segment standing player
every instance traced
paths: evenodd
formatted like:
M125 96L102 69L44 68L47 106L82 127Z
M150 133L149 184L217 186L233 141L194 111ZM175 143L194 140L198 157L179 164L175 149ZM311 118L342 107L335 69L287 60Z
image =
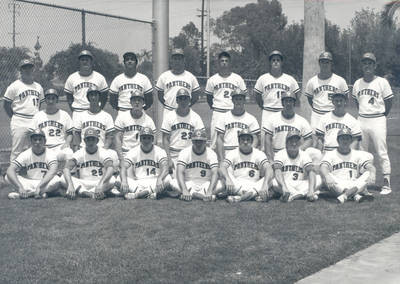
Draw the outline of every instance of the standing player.
M312 201L318 199L318 195L315 192L315 188L321 184L319 177L318 182L313 167L312 159L310 157L305 151L300 150L301 140L302 136L298 130L292 130L287 133L286 140L286 149L283 149L276 153L273 166L275 171L275 179L273 183L274 187L273 186L274 191L280 193L282 201L289 202L300 198L307 197L307 200Z
M334 92L331 97L332 102L334 106L334 110L319 117L318 125L315 131L319 141L318 148L322 151L332 151L338 147L337 140L337 134L340 129L349 128L353 136L353 142L351 148L355 149L359 149L359 141L361 141L361 129L359 123L353 116L346 112L346 107L348 99L346 93L340 92Z
M295 113L294 109L296 101L296 95L291 92L282 92L281 97L283 108L282 112L278 112L271 115L264 125L263 130L265 133L265 150L269 160L274 160L274 153L278 152L286 147L286 136L289 131L296 130L300 132L304 142L300 149L304 150L312 145L312 128L306 119Z
M210 77L207 81L205 92L207 96L207 101L210 107L213 111L210 128L211 132L211 148L215 150L216 146L217 134L215 130L216 122L223 118L223 114L233 109L231 94L235 89L240 89L244 93L248 92L244 81L240 75L232 72L231 63L231 57L229 53L223 50L218 56L218 73Z
M191 105L193 105L198 99L200 91L200 87L196 78L193 74L185 70L185 63L184 54L182 49L174 49L171 56L170 65L171 69L161 74L157 81L156 88L158 93L158 97L159 101L164 105L164 111L163 120L172 112L177 108L176 95L178 90L182 88L186 89L191 96Z
M199 115L190 108L190 103L191 99L189 91L184 88L177 90L176 99L178 106L178 108L164 117L161 128L163 145L168 157L168 163L170 172L176 167L176 161L181 150L190 146L194 129L204 129L204 125L202 120Z
M73 154L72 158L67 163L67 165L64 169L64 176L66 183L67 190L66 194L68 198L73 199L75 198L77 193L84 197L103 199L106 193L114 187L115 179L113 176L113 162L108 150L98 146L99 136L97 129L91 128L86 128L84 134L84 138L85 146ZM71 170L76 167L77 169L77 177L71 177Z
M333 61L331 53L326 51L320 54L319 59L320 72L308 81L305 90L305 94L312 109L311 120L311 126L314 130L318 126L318 122L323 115L333 110L334 108L331 95L334 93L342 93L347 95L349 91L346 81L341 77L332 72L332 63Z
M156 132L156 128L154 123L150 116L147 115L143 110L145 99L143 93L138 90L130 91L130 101L131 107L130 111L125 111L119 112L115 121L115 127L116 131L115 140L115 147L119 157L120 161L123 161L123 153L127 152L140 144L139 137L140 131L145 127L151 128L154 133Z
M391 167L387 149L386 136L387 138L387 130L386 119L390 112L392 105L393 93L388 81L381 77L375 75L376 63L376 57L371 53L365 53L361 59L363 76L354 83L353 90L353 97L356 101L359 111L359 117L362 133L362 138L361 149L367 152L370 142L372 142L377 153L382 171L383 175L383 186L380 194L387 194L391 193L391 186L390 181Z
M137 67L138 61L137 57L135 53L130 51L123 54L125 71L113 79L110 88L110 103L113 108L122 111L126 111L132 109L131 103L130 101L132 92L138 91L144 95L144 102L145 100L144 109L146 110L151 106L153 102L153 98L152 93L153 89L150 81L147 76L141 73L137 72Z
M205 201L215 201L216 195L223 190L223 186L218 180L218 161L215 153L211 148L206 147L207 137L204 129L197 129L193 131L192 140L192 146L184 149L179 154L177 165L177 179L172 180L171 185L172 189L181 192L180 199L186 201L191 201L193 197Z
M267 201L268 189L270 186L273 175L273 171L265 153L253 147L253 136L249 130L250 129L241 129L238 135L239 147L228 153L220 168L221 175L221 179L225 185L225 188L228 194L227 201L230 202L237 202L249 200L255 198L260 201Z
M248 129L254 137L253 146L257 148L259 139L260 128L256 118L245 110L246 94L242 93L240 89L235 89L235 91L231 94L232 100L234 106L232 110L226 113L217 121L215 129L217 133L217 153L219 161L222 162L226 156L228 151L234 150L239 146L238 139L238 133L243 129Z
M73 73L68 77L64 87L64 91L66 95L70 108L73 112L72 118L74 122L78 113L89 109L89 102L86 95L87 90L91 87L96 87L99 91L101 95L100 98L101 105L100 108L103 109L105 104L107 101L107 96L108 86L104 76L97 72L93 70L93 62L94 58L90 51L84 50L79 53L78 57L79 61L79 71Z
M339 147L333 151L326 152L321 162L320 173L323 181L330 191L337 199L339 203L343 203L347 200L352 197L354 201L359 202L367 200L372 200L373 196L366 189L368 184L375 184L375 179L376 171L373 165L373 155L365 151L353 150L350 146L353 139L353 135L349 129L345 128L339 131L337 137Z
M3 106L7 114L11 119L10 127L12 142L12 147L10 157L10 161L12 161L23 151L30 146L29 135L29 125L30 127L32 117L39 111L40 104L43 100L43 89L40 84L36 83L33 78L34 62L32 59L25 59L20 62L19 67L21 78L13 82L7 89L4 95L4 102Z
M168 175L168 164L166 152L162 149L154 144L154 137L153 128L145 127L140 130L140 144L127 153L121 167L121 188L120 188L126 199L135 199L143 197L148 197L152 199L156 199L159 192L160 194L171 181L171 176ZM132 175L135 179L128 177L128 170L132 171Z
M11 199L24 199L29 197L42 198L46 198L48 193L57 190L61 184L61 178L56 175L58 166L56 157L53 152L48 150L45 146L46 140L45 135L42 130L36 129L30 134L31 147L23 152L15 159L10 164L10 166L7 171L6 180L16 192L12 192L7 196ZM16 173L23 167L26 168L26 177L22 176Z
M273 114L282 110L282 106L281 99L283 92L291 92L297 96L299 93L300 89L296 80L290 75L283 73L282 68L284 56L280 51L274 50L269 54L270 72L260 76L256 82L254 89L255 98L258 105L263 110L261 127L265 127L267 122ZM263 132L261 135L261 146L263 150L265 136Z

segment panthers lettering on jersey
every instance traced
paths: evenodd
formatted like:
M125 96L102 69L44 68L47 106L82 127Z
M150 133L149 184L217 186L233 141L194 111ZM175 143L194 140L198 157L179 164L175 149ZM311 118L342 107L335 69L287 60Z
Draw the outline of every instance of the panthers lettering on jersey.
M110 156L109 151L99 146L98 149L95 153L91 154L87 152L85 148L82 148L73 154L72 158L75 162L77 166L79 178L81 179L96 180L100 180L105 172L104 165L110 162L112 166L112 160Z
M23 152L14 160L11 163L15 165L19 168L26 168L27 172L27 178L37 180L41 180L46 174L52 165L55 164L57 165L57 159L53 152L46 149L41 155L37 155L32 151L32 147Z
M24 83L20 80L17 80L8 86L4 95L4 100L11 103L11 107L13 112L13 115L24 118L32 118L39 110L40 105L44 100L44 96L43 89L40 84L34 82L28 85Z
M353 89L353 98L357 100L359 105L359 116L369 118L384 116L386 110L384 101L390 99L394 97L392 90L388 81L382 77L376 76L371 82L367 82L362 78L358 79L354 84Z
M282 172L284 180L306 180L305 172L307 167L312 166L312 160L306 152L299 150L298 156L293 159L288 156L286 148L278 152L274 157L274 168L280 168Z
M198 82L196 78L193 74L186 70L182 73L177 75L173 74L171 70L168 70L160 75L157 81L156 88L159 91L164 91L164 101L165 99L164 107L167 109L172 110L177 108L176 98L176 94L178 90L182 88L186 88L190 93L197 91L200 89Z
M178 166L181 165L185 167L185 172L184 176L186 181L202 182L211 181L211 169L218 167L218 162L216 153L214 151L207 147L203 153L199 155L193 152L192 147L187 147L180 152L177 163Z
M151 151L147 153L143 152L140 145L127 152L125 157L125 161L131 166L129 169L133 170L135 175L138 179L142 179L158 177L161 171L160 171L162 163L167 163L167 156L165 151L161 148L155 145Z

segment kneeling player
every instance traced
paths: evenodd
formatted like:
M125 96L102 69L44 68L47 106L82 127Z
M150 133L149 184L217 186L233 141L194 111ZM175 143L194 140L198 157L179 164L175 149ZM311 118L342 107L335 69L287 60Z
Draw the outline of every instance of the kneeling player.
M180 198L186 201L190 201L194 198L201 199L205 201L214 201L217 193L223 190L222 184L218 180L218 162L216 153L210 148L206 146L207 139L205 131L197 128L192 135L192 146L184 149L179 153L177 164L177 179L172 180L171 185L172 189L180 192L181 194Z
M115 179L113 175L113 161L108 150L98 146L99 139L99 135L97 130L93 128L88 128L85 130L84 137L85 147L80 149L72 155L72 159L69 160L64 170L64 175L67 185L67 197L71 199L75 198L77 192L84 197L89 197L99 199L103 199L106 193L114 187ZM77 168L77 173L78 177L71 177L71 170L76 166Z
M286 147L275 154L273 167L275 171L275 179L273 182L273 190L281 195L281 200L285 202L290 202L296 199L307 197L307 200L312 201L318 199L318 195L315 193L316 183L320 184L320 178L316 176L311 158L306 151L300 150L301 142L301 133L297 130L290 130L286 137Z
M127 152L121 167L121 188L120 188L126 199L135 199L143 197L148 197L152 199L156 199L158 193L162 192L169 183L172 177L168 175L168 159L165 151L154 144L154 133L152 129L147 126L140 131L140 144ZM132 171L133 178L128 177L128 170Z
M45 148L46 139L44 133L41 129L36 129L30 134L31 147L20 154L16 159L12 161L7 171L6 180L17 192L12 192L7 196L11 199L24 199L30 197L41 198L45 198L49 192L55 191L59 188L61 179L56 175L58 166L57 159L55 153ZM22 168L26 168L26 178L16 173Z
M239 147L236 149L229 152L224 160L220 169L222 179L225 184L225 188L228 194L227 201L230 202L237 202L250 200L258 196L257 200L262 201L267 201L267 196L269 185L271 182L273 175L272 169L264 152L252 147L253 141L253 136L249 129L243 129L238 133Z
M373 155L367 152L351 149L351 145L353 141L352 133L350 129L346 128L340 130L337 135L338 148L332 151L326 152L321 162L320 172L323 180L330 192L336 196L339 203L343 203L353 196L353 201L360 202L367 200L373 200L373 196L366 190L367 184L375 184L376 170L373 164Z

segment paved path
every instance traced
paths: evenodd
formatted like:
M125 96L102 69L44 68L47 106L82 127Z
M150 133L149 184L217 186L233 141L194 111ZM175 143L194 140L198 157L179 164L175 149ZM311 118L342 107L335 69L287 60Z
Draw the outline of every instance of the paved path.
M345 284L349 283L354 284L360 283L365 284L380 284L400 284L400 233L396 233L390 237L375 244L346 258L339 262L316 273L297 282L299 284L319 284L324 283Z

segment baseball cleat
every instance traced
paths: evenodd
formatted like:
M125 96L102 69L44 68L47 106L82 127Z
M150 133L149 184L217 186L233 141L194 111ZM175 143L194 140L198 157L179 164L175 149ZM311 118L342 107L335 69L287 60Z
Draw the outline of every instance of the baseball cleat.
M372 194L362 195L356 194L354 197L354 201L360 203L367 201L371 202L372 201L374 200L374 196Z
M11 199L20 199L20 196L18 192L12 192L8 194L8 198Z
M336 199L338 203L343 204L347 199L346 195L342 194L343 195L338 196Z
M229 196L226 198L227 202L232 203L236 203L241 201L241 200L240 196Z
M301 194L290 194L287 200L287 202L290 202L294 200L302 198L304 196Z
M392 191L390 187L385 185L385 186L382 187L380 193L382 195L387 195L391 193Z
M156 192L152 192L154 193L150 193L148 196L148 199L155 200L157 199L157 193Z
M129 193L125 194L124 198L127 200L130 200L137 199L137 197L135 193Z

